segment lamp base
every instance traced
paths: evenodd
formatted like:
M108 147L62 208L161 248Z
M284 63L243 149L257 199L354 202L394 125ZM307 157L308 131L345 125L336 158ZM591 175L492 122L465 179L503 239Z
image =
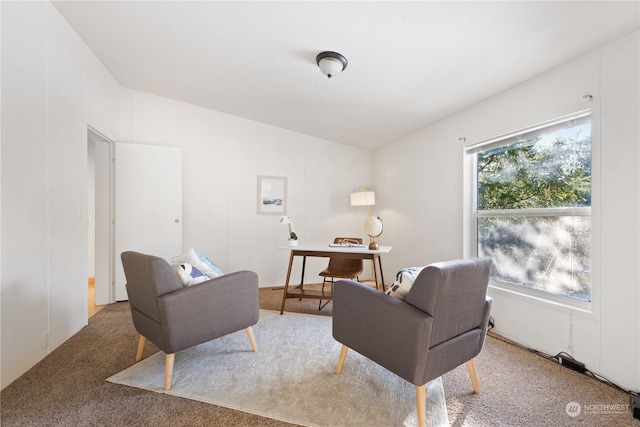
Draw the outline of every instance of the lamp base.
M369 244L368 249L371 250L378 250L379 248L379 246L377 242L373 241Z

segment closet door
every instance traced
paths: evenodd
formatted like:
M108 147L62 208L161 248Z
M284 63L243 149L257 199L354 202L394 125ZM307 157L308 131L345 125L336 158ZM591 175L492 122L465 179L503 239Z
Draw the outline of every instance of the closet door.
M182 253L182 194L181 149L176 147L160 146L126 143L116 143L115 148L115 246L116 272L115 297L117 301L128 300L125 278L120 255L124 251L136 251L169 259Z

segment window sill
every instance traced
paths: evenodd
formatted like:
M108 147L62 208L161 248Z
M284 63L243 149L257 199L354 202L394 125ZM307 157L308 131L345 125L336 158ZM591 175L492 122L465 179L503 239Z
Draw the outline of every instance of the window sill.
M592 302L583 301L561 295L557 295L542 291L527 288L502 282L492 280L489 285L489 288L504 294L518 297L523 299L536 301L559 308L582 312L588 314L592 314Z

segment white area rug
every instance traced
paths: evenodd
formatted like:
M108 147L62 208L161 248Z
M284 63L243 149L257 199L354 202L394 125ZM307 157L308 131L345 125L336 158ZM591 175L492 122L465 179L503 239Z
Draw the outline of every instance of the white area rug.
M303 426L390 426L417 425L414 386L353 351L349 350L342 374L336 375L335 369L339 356L341 345L332 338L332 317L292 313L280 314L276 312L261 310L259 323L253 327L259 353L252 353L246 332L240 331L175 354L172 388L167 393L163 390L165 354L159 352L107 379L112 382L213 404ZM427 384L427 426L449 426L442 383L439 378Z

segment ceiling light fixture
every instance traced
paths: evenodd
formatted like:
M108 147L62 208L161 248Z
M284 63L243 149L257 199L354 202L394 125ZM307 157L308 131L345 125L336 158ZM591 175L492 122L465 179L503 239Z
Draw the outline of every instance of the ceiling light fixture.
M343 71L347 67L348 63L347 59L342 55L336 52L329 51L325 51L318 54L316 58L316 62L323 74L327 75L328 78L330 78L335 74Z

